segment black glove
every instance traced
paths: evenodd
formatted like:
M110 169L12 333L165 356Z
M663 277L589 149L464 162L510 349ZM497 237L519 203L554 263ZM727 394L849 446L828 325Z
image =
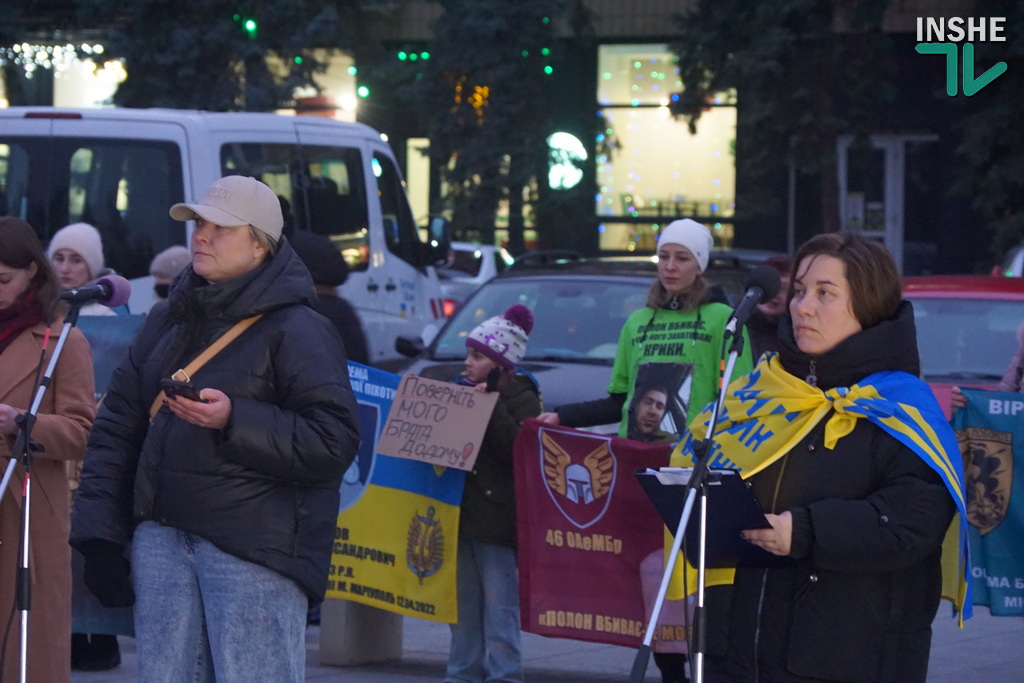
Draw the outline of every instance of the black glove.
M84 569L84 582L104 607L128 607L134 604L135 596L130 578L130 563L124 556L122 547L112 542L98 539L85 543L81 549L85 560Z
M501 368L496 366L489 371L486 380L486 385L485 387L487 392L493 392L498 390L498 386L500 381L502 372Z

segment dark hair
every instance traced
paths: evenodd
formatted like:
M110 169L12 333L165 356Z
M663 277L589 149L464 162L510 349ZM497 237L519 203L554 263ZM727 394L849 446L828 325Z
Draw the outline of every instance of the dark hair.
M679 296L681 306L680 310L686 311L696 309L704 300L709 285L701 273L686 292ZM672 296L661 282L660 278L656 278L649 289L646 306L655 310L666 307Z
M37 271L30 286L36 293L35 302L45 317L50 307L56 299L59 291L58 281L41 245L34 229L27 222L12 216L0 217L0 262L11 268L28 269L34 261L37 266Z
M833 256L844 264L850 289L853 315L863 328L869 328L893 317L902 299L901 279L895 262L889 251L880 243L851 232L838 232L821 234L811 238L800 247L794 259L794 278L789 285L787 303L793 298L797 274L801 272L801 265L806 259L821 255Z
M348 265L338 248L331 239L324 235L305 231L296 231L290 239L291 246L309 270L312 279L315 284L336 287L344 284L349 273Z

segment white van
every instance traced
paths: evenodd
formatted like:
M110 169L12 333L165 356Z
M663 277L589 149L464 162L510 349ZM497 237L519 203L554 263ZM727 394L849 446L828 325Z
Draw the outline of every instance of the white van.
M405 194L405 185L391 149L378 132L367 126L316 117L249 113L218 113L163 109L65 109L45 107L0 108L0 215L18 215L36 228L44 245L60 227L80 220L96 226L103 238L107 265L132 281L131 312L146 312L152 299L152 281L147 272L153 255L173 244L187 245L193 224L171 220L167 209L176 202L195 202L214 180L228 174L250 175L265 182L281 197L286 235L296 230L309 230L330 236L348 262L351 273L339 292L359 310L374 364L383 367L398 356L393 344L399 335L420 335L443 322L443 302L434 264L435 255L448 253L442 234L432 248L422 243Z

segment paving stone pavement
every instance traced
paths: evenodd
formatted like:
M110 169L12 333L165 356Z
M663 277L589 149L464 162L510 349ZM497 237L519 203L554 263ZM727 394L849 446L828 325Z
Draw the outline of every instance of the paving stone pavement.
M928 683L970 683L977 680L992 683L1016 683L1024 678L1024 618L992 617L986 608L976 606L975 615L961 631L944 602L935 623ZM395 662L347 667L319 665L319 627L310 626L307 633L307 681L349 683L419 683L443 680L449 637L447 625L409 618L403 622L403 658ZM523 633L524 662L527 683L627 682L636 652L627 648L545 637ZM119 668L108 672L72 672L72 683L124 683L137 680L134 640L123 636L120 640L123 662ZM660 678L652 660L644 682L659 682Z

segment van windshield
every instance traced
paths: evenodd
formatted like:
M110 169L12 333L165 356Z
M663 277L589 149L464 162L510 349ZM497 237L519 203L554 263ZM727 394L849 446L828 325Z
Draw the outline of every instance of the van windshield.
M171 142L75 137L19 137L0 134L0 214L20 217L36 229L44 247L57 230L73 222L88 222L98 229L102 238L106 266L129 279L146 275L153 256L169 246L186 243L184 224L170 218L168 208L184 199L179 149Z

